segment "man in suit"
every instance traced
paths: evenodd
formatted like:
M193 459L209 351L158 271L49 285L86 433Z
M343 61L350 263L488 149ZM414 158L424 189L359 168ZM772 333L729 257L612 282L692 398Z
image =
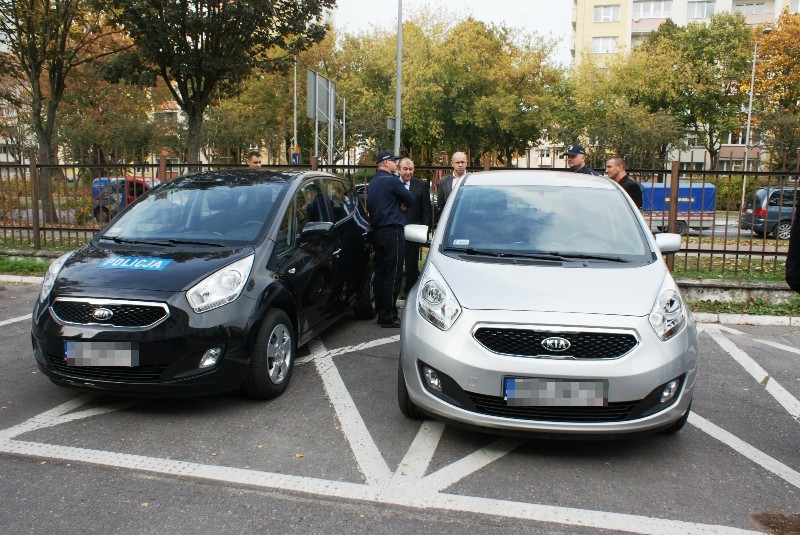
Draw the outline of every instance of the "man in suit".
M410 207L400 206L404 212L406 224L421 224L430 227L432 220L432 209L430 195L429 181L412 177L415 169L413 161L409 157L404 157L399 162L399 172L404 186L410 191L414 198L414 205ZM404 295L407 295L419 277L419 271L420 245L407 242L405 246L404 271L405 282L404 287Z
M456 152L452 155L451 162L454 170L453 173L447 176L440 181L437 192L437 206L439 211L443 210L446 202L456 183L466 175L467 158L465 153L461 152Z

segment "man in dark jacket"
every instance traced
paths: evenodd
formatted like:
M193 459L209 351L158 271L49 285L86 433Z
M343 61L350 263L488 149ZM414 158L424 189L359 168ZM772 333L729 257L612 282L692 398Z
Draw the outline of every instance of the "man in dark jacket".
M623 188L639 209L642 209L643 199L643 194L641 186L627 175L624 159L618 156L609 159L606 163L606 175L611 179L619 184Z
M376 309L378 314L378 323L381 327L396 328L401 325L396 304L401 285L405 242L404 237L405 216L401 208L401 202L409 208L414 206L414 197L406 188L400 178L396 175L399 156L394 155L389 151L383 150L376 155L377 173L370 181L367 192L367 203L371 225L371 237L375 252L374 292Z
M800 208L795 208L795 212L790 234L789 248L788 248L786 264L786 281L793 290L800 293Z
M439 182L437 192L437 207L439 211L443 210L447 200L458 181L465 177L467 173L466 169L467 165L467 155L463 152L456 152L452 155L451 162L454 171L445 177Z
M404 209L406 224L416 224L427 225L430 229L432 218L432 209L430 195L430 187L428 181L412 177L415 169L412 159L404 156L399 162L400 177L404 186L414 195L414 205ZM407 295L419 277L419 270L420 246L415 243L405 243L405 275L404 294Z
M585 161L586 153L584 148L580 145L572 145L564 155L567 159L567 165L572 172L600 176L589 167L585 165Z

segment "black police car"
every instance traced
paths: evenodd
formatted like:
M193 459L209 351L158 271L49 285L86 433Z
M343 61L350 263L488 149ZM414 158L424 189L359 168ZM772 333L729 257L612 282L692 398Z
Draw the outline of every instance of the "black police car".
M256 170L236 170L191 174L157 186L116 217L87 244L51 264L33 312L32 339L35 360L43 373L58 385L135 395L212 393L240 388L251 397L271 398L280 394L290 382L296 350L352 309L362 319L375 317L371 283L371 251L356 218L357 196L349 183L324 173L287 173Z

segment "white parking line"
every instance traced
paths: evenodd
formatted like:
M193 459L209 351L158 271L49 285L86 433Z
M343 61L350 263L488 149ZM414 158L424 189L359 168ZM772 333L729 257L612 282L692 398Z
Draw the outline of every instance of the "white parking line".
M795 420L800 421L800 401L796 398L783 387L762 368L758 363L721 333L713 328L707 328L706 331L717 343L724 350L732 357L760 384L764 386L766 390L780 405L784 407L787 411Z
M777 349L796 354L800 355L800 349L766 340L760 339L754 339L754 341Z
M22 321L29 320L32 318L32 314L29 314L17 317L6 320L0 321L0 327L14 323Z
M697 414L692 412L689 417L688 422L723 443L727 445L747 458L771 472L775 474L800 490L800 473L792 469L728 432L719 427Z
M724 526L704 524L636 515L508 501L443 493L442 490L502 457L518 446L522 440L503 438L429 475L424 475L433 457L445 427L441 422L425 421L396 472L392 473L365 424L336 367L332 356L396 341L396 336L365 344L329 351L318 340L310 343L311 356L305 361L314 363L366 483L345 482L149 457L89 449L13 440L25 432L125 408L142 402L132 401L75 411L80 407L95 400L94 395L84 395L38 415L18 425L0 432L0 452L108 466L266 488L278 489L431 510L461 511L507 518L515 518L561 525L648 534L682 534L695 535L754 534L758 532ZM800 489L800 474L692 412L689 423ZM712 335L724 338L718 330Z
M345 437L348 441L360 469L368 484L376 484L387 481L391 477L391 473L385 460L378 449L365 424L337 369L333 359L329 357L325 347L319 339L311 341L309 346L325 390L335 410Z

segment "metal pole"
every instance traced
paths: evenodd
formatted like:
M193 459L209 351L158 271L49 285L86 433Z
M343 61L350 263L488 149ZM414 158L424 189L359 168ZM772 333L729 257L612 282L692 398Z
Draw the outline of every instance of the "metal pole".
M293 126L294 127L293 134L293 141L292 154L296 149L298 143L297 136L298 121L297 120L297 57L295 54L294 59L294 87L293 91L294 97L294 103Z
M747 120L746 126L745 149L743 164L742 193L741 198L740 211L745 207L745 201L746 177L747 172L751 135L751 123L753 103L754 93L754 85L756 70L757 55L760 36L755 39L751 74ZM763 29L762 35L767 34L771 32L771 28L768 27Z
M399 155L402 123L401 114L401 99L402 77L402 0L398 0L398 19L397 42L396 90L395 117L395 127L394 150L394 154Z

